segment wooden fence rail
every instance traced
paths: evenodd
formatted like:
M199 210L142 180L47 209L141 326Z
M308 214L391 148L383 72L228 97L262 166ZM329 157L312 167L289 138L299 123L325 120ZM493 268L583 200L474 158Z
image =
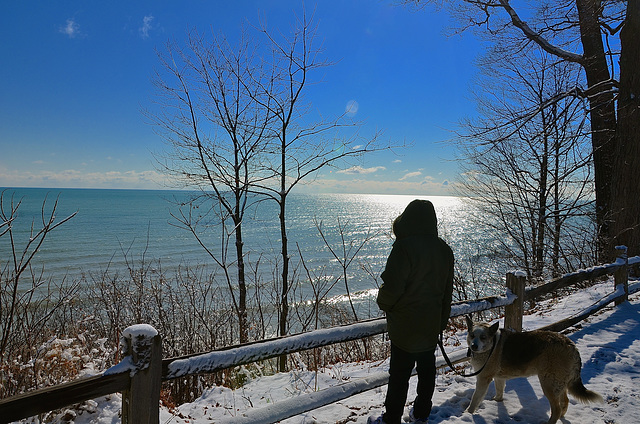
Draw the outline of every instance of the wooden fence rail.
M386 332L386 321L382 317L352 324L224 348L211 352L162 360L161 338L152 327L142 324L127 328L123 334L126 355L121 362L100 375L0 400L0 423L6 423L68 406L72 404L122 391L122 424L157 424L159 414L159 397L161 381L197 374L214 372L219 370L309 349L377 335ZM640 282L628 287L628 266L640 264L640 257L626 258L626 250L622 250L616 262L565 275L540 286L526 289L524 273L513 272L506 275L507 290L505 296L494 296L467 302L458 302L452 305L451 317L505 306L505 327L520 331L525 302L579 282L613 274L615 278L614 292L581 313L546 327L558 331L569 327L613 302L620 303L626 300L629 294L640 291ZM265 415L273 423L328 404L387 383L388 373L381 373L358 381L353 381L286 401L261 409L259 414L251 409L245 415L229 419L230 423L265 423ZM466 360L466 352L461 350L450 354L455 363ZM437 366L445 366L444 361L440 360Z

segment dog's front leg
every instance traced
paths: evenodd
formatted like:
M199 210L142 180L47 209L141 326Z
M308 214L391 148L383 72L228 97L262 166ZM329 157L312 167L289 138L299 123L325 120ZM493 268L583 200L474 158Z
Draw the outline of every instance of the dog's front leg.
M476 410L479 405L484 398L491 380L491 378L477 376L476 387L472 397L471 402L467 410L469 412L473 414Z

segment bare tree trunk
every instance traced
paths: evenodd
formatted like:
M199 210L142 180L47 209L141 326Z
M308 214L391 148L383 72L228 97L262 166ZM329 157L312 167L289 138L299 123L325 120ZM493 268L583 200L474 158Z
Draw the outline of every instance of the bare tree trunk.
M281 236L281 248L282 266L281 280L280 318L279 327L280 337L288 334L288 324L289 306L288 302L289 280L289 264L288 239L286 225L286 202L288 193L286 184L287 176L287 159L286 155L287 151L287 121L284 121L281 136L280 168L281 166L279 205L280 209L279 213L279 217ZM286 372L286 365L287 355L281 355L279 358L279 372Z
M542 156L541 158L538 191L537 232L537 238L534 242L535 262L535 276L539 278L542 276L544 268L544 257L545 235L548 194L549 153L549 127L547 113L543 110L541 114L542 124Z
M238 314L240 334L240 343L245 343L249 341L249 337L247 317L247 307L246 302L247 296L245 272L244 251L243 247L244 243L241 222L235 222L236 226L236 254L237 258L238 290Z
M618 98L618 110L617 143L615 153L615 164L612 182L612 203L614 214L612 218L612 234L615 245L626 245L629 249L629 255L637 255L640 251L640 202L638 198L640 194L640 179L637 174L640 169L640 73L638 69L640 62L640 0L629 0L624 27L621 32L622 53L620 59L620 86Z
M247 317L247 307L246 302L247 296L245 267L244 256L243 224L245 206L246 188L246 181L248 178L247 162L241 154L243 145L238 140L235 132L231 131L231 136L233 140L234 150L234 175L233 192L234 196L233 215L234 229L235 233L238 283L238 314L240 334L240 343L245 343L249 341L249 335ZM230 124L229 127L233 128L235 124ZM242 86L238 81L238 88Z
M560 235L562 228L562 218L560 214L560 159L560 138L558 134L558 127L555 125L555 139L553 155L554 159L553 174L553 204L554 208L553 213L553 232L552 236L553 240L552 259L552 275L554 278L560 276ZM557 116L556 108L554 105L554 117Z
M599 254L603 260L610 256L611 252L608 248L611 235L610 229L611 195L612 190L611 181L614 172L613 166L616 138L616 115L614 94L603 85L609 83L611 79L602 38L600 24L601 0L576 0L584 60L583 66L586 74L588 90L593 95L589 96L592 139L593 158L595 175L596 207L596 217L598 228Z
M281 313L279 325L280 336L288 334L288 324L289 306L288 302L289 282L289 264L288 241L286 227L286 196L282 195L280 202L280 214L279 214L281 233L281 253L283 264L282 262L281 287ZM279 370L282 372L286 371L286 355L279 356Z

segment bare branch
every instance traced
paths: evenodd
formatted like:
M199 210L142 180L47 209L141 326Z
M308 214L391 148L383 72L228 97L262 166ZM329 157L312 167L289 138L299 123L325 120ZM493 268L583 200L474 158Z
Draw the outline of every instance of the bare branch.
M509 15L514 26L521 30L526 37L539 45L542 49L551 54L562 58L568 61L581 64L584 64L584 58L582 55L567 51L557 46L552 45L551 43L534 30L524 21L520 18L518 14L513 8L508 0L499 0L499 2L502 7Z

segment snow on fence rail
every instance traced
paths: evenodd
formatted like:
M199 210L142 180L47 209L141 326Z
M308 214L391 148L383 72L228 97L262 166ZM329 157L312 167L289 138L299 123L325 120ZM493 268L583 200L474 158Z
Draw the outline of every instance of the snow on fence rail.
M273 339L269 339L205 353L165 360L163 366L163 378L168 380L194 374L211 373L235 366L242 365L305 350L337 343L355 340L386 332L386 322L384 318L378 318L341 326L307 332Z
M615 262L608 264L601 265L578 271L566 274L543 285L526 289L524 300L531 300L559 289L564 288L579 282L590 279L594 279L606 275L614 274L621 271L626 273L628 265L635 265L640 264L640 256L636 256L631 258L627 258L626 251L626 247L620 246L616 248L620 253ZM620 275L620 279L626 278L626 276Z
M161 338L154 328L147 325L138 325L127 328L123 334L125 356L121 362L100 375L30 392L0 400L0 423L10 422L117 392L122 392L122 424L157 424L159 415L159 395L162 381L200 373L210 373L223 369L300 351L363 338L386 332L386 322L383 317L347 325L229 347L206 353L162 360ZM640 291L640 283L628 285L628 266L640 264L640 257L627 258L625 247L616 262L565 275L541 286L525 289L525 276L520 272L509 272L506 277L507 294L452 305L451 317L505 306L505 327L521 331L524 302L578 282L611 274L615 275L614 292L580 313L544 328L559 331L569 327L613 302L621 303L628 299L628 295ZM388 373L378 373L356 381L349 382L258 409L250 409L243 415L230 419L228 423L273 423L386 384ZM449 354L454 364L467 359L465 351L461 350ZM444 361L438 360L438 367L445 366Z
M376 318L345 325L312 331L273 339L269 339L201 354L189 355L184 357L165 360L163 364L163 379L168 380L194 374L211 373L235 366L246 364L314 348L326 346L337 343L356 340L380 334L386 332L386 318ZM516 297L511 294L503 297L499 296L488 297L469 302L453 303L451 317L454 317L507 305L515 301Z

